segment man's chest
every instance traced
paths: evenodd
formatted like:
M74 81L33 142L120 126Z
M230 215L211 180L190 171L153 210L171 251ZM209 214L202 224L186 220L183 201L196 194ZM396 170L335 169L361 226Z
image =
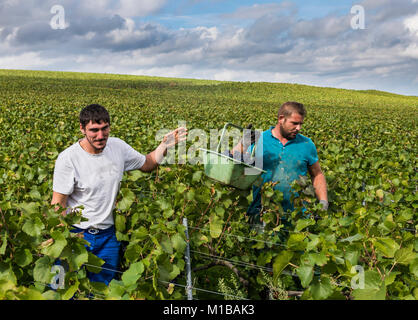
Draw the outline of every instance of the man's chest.
M123 162L106 157L101 157L99 158L88 159L88 161L80 161L75 164L75 189L81 191L91 191L99 189L103 189L112 188L122 180L124 169Z
M272 170L278 167L281 167L289 169L306 169L308 162L308 154L301 149L298 148L297 145L293 146L292 145L286 146L281 145L277 145L273 148L268 148L264 150L263 155L263 166L265 170Z

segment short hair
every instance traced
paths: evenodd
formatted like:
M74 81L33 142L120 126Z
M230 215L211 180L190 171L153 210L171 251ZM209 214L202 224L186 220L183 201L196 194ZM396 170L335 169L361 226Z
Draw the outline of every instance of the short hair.
M302 117L304 117L308 114L303 104L298 102L288 101L283 104L279 109L278 114L279 118L282 114L286 119L289 117L295 112L299 113Z
M105 123L109 123L110 126L110 117L108 111L102 106L98 104L91 104L82 109L79 116L80 123L84 129L86 126L90 121L93 123L97 123L99 124L103 122Z

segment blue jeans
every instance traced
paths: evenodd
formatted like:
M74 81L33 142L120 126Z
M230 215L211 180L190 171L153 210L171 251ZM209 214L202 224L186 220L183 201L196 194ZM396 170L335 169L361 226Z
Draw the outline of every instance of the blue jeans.
M90 243L89 247L86 244L86 249L106 262L101 267L102 269L99 274L87 271L87 277L92 282L104 282L107 286L116 275L116 271L118 271L119 263L119 258L120 242L116 238L115 227L113 226L107 229L101 231L97 234L91 234L86 230L74 227L70 232L78 233L84 231L84 239Z

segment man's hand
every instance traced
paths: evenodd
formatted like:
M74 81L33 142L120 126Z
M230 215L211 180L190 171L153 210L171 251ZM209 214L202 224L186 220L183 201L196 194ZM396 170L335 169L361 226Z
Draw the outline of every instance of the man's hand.
M53 197L52 195L51 205L55 205L55 211L58 211L62 208L67 208L67 201L69 196L53 191ZM62 211L62 215L65 216L66 214L66 210Z
M324 211L327 211L329 206L329 204L327 200L320 200L319 203L322 204L322 209L320 210Z
M187 133L187 129L183 127L180 127L169 133L164 136L163 139L162 143L165 146L166 150L169 148L174 146L180 142L186 140Z
M243 144L243 148L245 153L249 146L254 144L256 139L256 134L255 130L252 130L253 125L251 124L249 124L244 130L244 138L241 140ZM248 130L251 130L250 132L250 140L248 144Z
M251 130L253 126L254 125L250 124L244 129L244 136L239 142L236 146L233 147L233 148L229 153L232 158L235 153L243 154L248 151L248 147L255 143L256 139L256 134L255 130ZM249 142L248 140L248 135L247 131L251 129L250 135L251 133L250 140Z
M168 148L175 146L177 144L186 140L187 132L187 128L180 127L164 136L162 141L158 147L153 151L146 156L146 161L142 168L139 169L143 172L151 172L158 167L159 164L161 164L164 158L167 153Z

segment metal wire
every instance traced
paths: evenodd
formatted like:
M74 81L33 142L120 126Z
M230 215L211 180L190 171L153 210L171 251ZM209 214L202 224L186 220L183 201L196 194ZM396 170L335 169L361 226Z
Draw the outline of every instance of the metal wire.
M236 235L229 233L223 233L225 234L232 237L255 241L263 243L272 245L281 246L287 248L287 246L283 244L271 242L265 241L258 239L250 238L242 236ZM211 232L210 231L210 229L194 227L188 227L191 229L202 230Z
M249 299L224 293L212 291L211 290L203 289L192 286L191 289L198 291L214 294L219 295L232 297L236 299L243 300L249 300ZM177 286L185 288L189 288L189 287L184 285L178 284L172 282L168 282L160 280L157 281L167 284L172 284L175 286Z
M273 272L273 269L271 268L266 267L253 264L241 261L237 261L235 260L209 254L194 250L190 250L191 252L211 258L216 260L220 260L227 261L233 264L241 266L248 267L256 269L261 269L269 272Z
M268 272L273 272L272 268L249 263L243 261L239 261L194 250L189 250L192 252L202 256L203 258L215 260L226 261L234 265L267 271ZM158 280L158 282L186 288L190 288L194 290L219 295L232 297L236 299L249 300L244 298L232 295L191 286L187 286L175 283ZM232 237L263 243L274 246L279 246L285 248L289 248L288 246L282 243L277 243L243 236L234 234L228 232L224 232L225 236ZM105 267L88 264L83 264L83 266L111 271L122 275L124 272ZM92 291L89 296L85 295L85 297L101 300L100 297L105 298L107 296L101 293ZM192 229L210 232L211 229L188 226ZM286 229L280 229L280 231L299 233L306 233L313 234L308 232L298 232ZM295 277L299 277L296 274L286 271L282 271L282 273ZM246 225L253 226L262 227L262 224L256 224L242 223ZM403 228L402 230L416 232L416 230L407 228ZM37 283L46 286L50 285L39 282L32 282L31 284ZM350 288L337 283L333 283L338 286ZM314 275L319 275L321 274L315 271ZM350 214L354 212L346 212ZM339 238L337 241L341 241Z
M88 264L82 264L85 266L96 268L100 268L100 269L114 272L122 274L125 273L117 270L114 270L109 268L105 268L101 266L97 266Z
M198 254L203 255L203 258L209 259L226 261L231 263L232 264L239 266L247 267L255 269L260 269L269 272L273 272L273 269L268 267L261 266L240 261L229 259L222 257L204 253L199 251L192 250L190 251ZM281 272L282 274L287 275L294 277L300 277L296 274L285 270ZM350 287L342 285L338 283L335 283L336 286L344 287L346 288L350 288ZM322 273L314 271L314 275L319 277Z
M102 298L106 298L106 295L103 294L95 291L90 291L90 292L88 295L87 293L83 296L87 298L92 298L96 300L103 300L105 299L96 298L96 296L101 296ZM51 288L51 286L52 285L48 284L38 281L33 281L31 282L22 284L25 285L41 285L45 287ZM93 294L93 297L91 297L91 294Z

